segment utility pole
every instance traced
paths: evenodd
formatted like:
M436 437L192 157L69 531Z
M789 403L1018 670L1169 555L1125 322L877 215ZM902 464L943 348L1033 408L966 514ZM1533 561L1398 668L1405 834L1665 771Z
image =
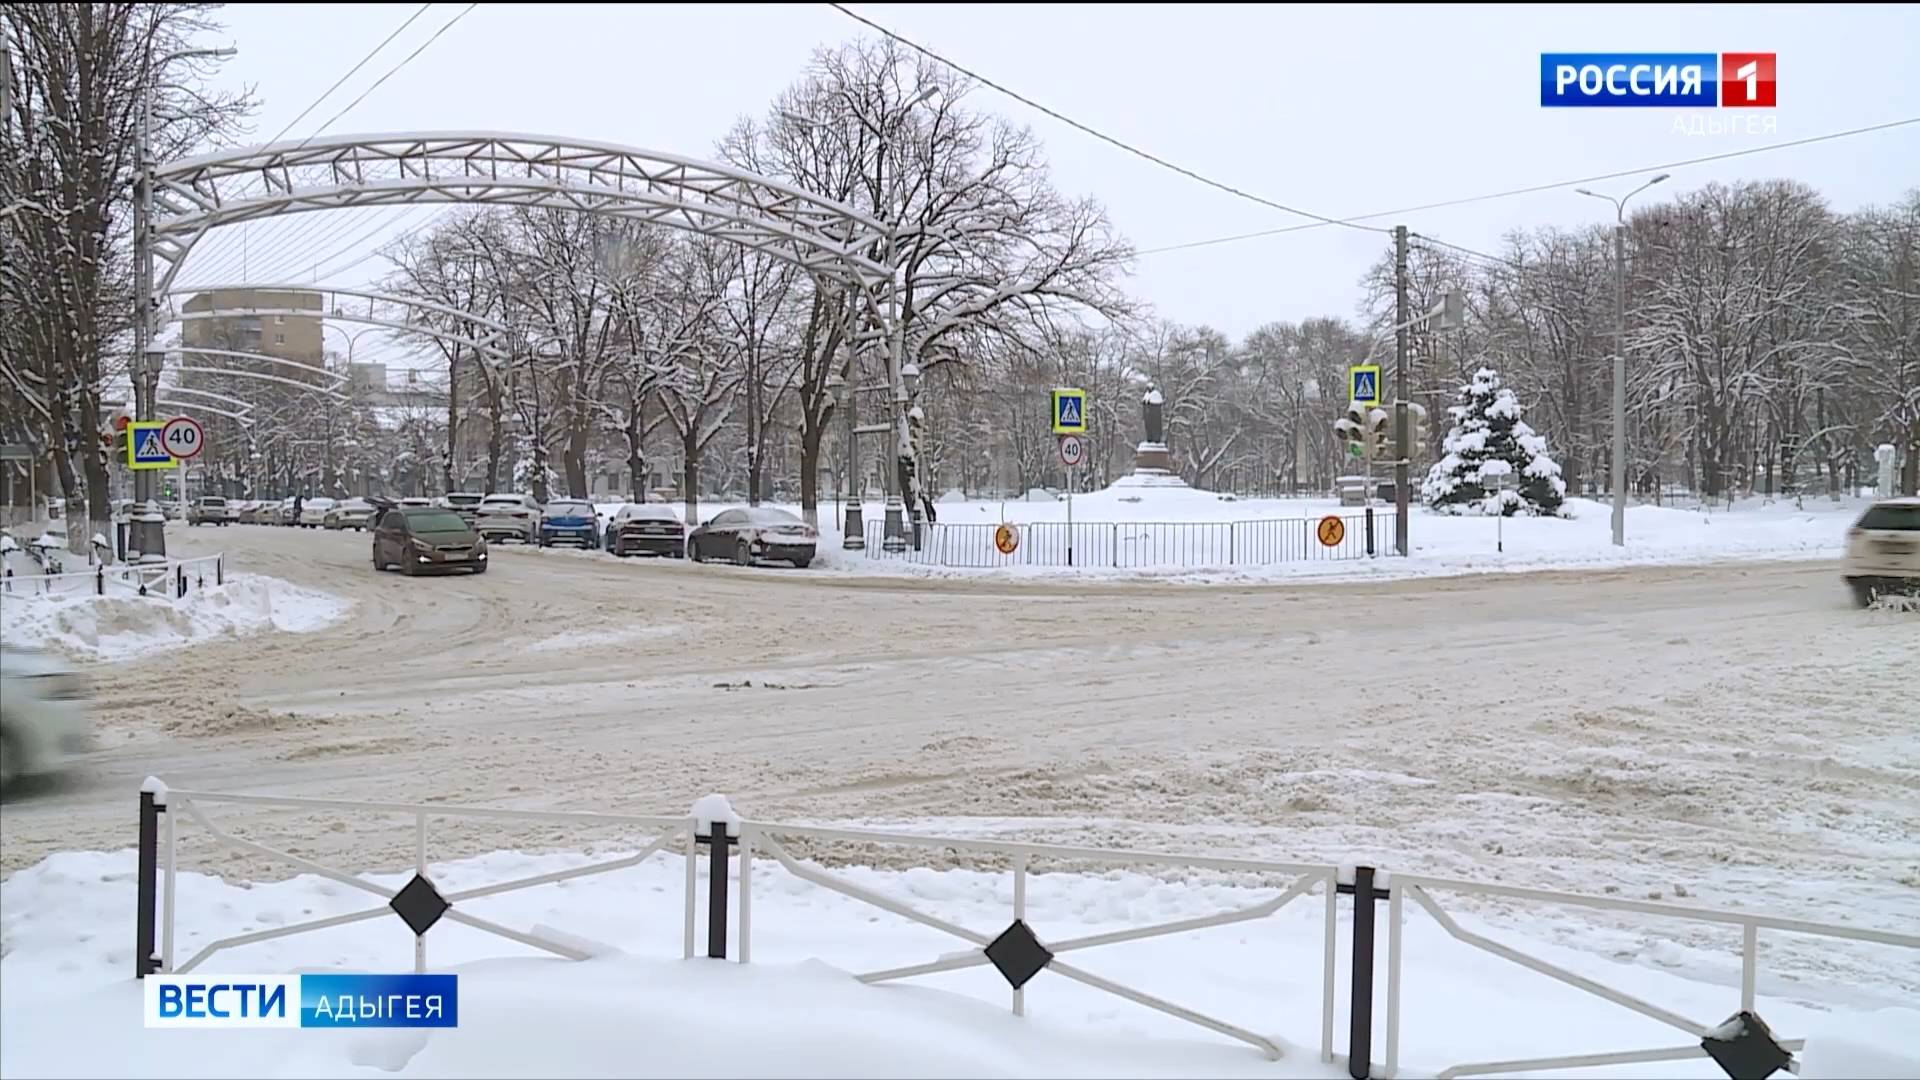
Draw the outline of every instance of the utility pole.
M1626 411L1624 339L1625 316L1624 293L1624 252L1625 230L1622 208L1619 212L1614 238L1615 344L1612 391L1613 433L1611 483L1613 494L1611 525L1613 546L1624 547L1624 529L1626 502Z
M1396 346L1394 426L1395 450L1395 545L1397 553L1403 557L1409 554L1410 456L1408 364L1409 334L1407 306L1408 271L1407 267L1408 229L1404 225L1395 227L1395 304Z
M1660 173L1627 195L1617 199L1582 188L1576 190L1577 194L1609 202L1617 209L1614 252L1615 312L1615 348L1613 362L1613 433L1611 483L1613 491L1612 518L1612 544L1623 548L1626 501L1626 366L1624 352L1625 309L1624 300L1624 245L1625 241L1624 206L1633 196L1669 178L1670 174Z

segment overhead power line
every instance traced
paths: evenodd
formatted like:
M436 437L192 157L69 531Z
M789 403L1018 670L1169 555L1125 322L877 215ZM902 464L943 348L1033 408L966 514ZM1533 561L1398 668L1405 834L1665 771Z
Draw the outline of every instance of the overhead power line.
M1260 205L1314 221L1323 225L1339 225L1361 231L1384 232L1389 230L1332 218L1272 200L1209 177L1130 144L1071 118L929 49L853 11L844 5L830 0L829 6L881 34L971 79L1044 114L1133 155L1198 182Z
M1908 118L1711 155L1505 190L1348 217L1340 220L1344 224L1387 218L1565 188L1697 165L1883 131L1920 123L1920 116ZM1307 223L1144 249L1134 254L1147 255L1197 248L1285 234L1324 227L1325 221Z
M413 14L388 35L365 56L278 132L272 139L268 140L267 145L275 143L324 101L328 97L376 56L401 33L434 5L424 2Z

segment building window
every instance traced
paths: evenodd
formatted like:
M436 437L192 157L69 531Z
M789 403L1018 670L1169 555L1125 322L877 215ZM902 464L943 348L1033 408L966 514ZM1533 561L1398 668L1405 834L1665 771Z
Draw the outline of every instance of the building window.
M275 323L278 325L285 325L285 315L275 315Z
M285 345L286 341L286 337L284 333L275 334L275 345Z

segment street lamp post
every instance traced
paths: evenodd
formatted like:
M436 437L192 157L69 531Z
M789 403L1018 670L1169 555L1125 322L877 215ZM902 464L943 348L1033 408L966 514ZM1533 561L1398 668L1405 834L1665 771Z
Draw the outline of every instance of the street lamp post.
M1625 309L1624 302L1624 243L1625 239L1624 208L1627 201L1644 190L1669 178L1670 174L1661 173L1620 199L1598 194L1584 188L1576 189L1578 194L1605 200L1616 208L1616 228L1614 236L1615 332L1615 348L1613 370L1613 436L1611 478L1613 493L1612 520L1612 542L1614 546L1625 546L1624 527L1626 503L1626 369L1624 350Z
M235 49L177 49L154 61L150 54L146 70L142 72L136 121L136 174L132 216L136 282L133 355L130 369L136 420L149 421L156 419L158 385L165 354L153 341L157 308L153 285L152 216L154 169L151 144L152 94L156 74L174 61L198 57L231 57ZM134 477L134 509L130 515L129 550L131 561L165 563L164 515L155 501L151 470L138 470Z
M827 387L835 397L836 405L843 417L845 429L845 473L846 493L843 505L844 509L842 546L844 550L864 550L864 520L858 476L857 429L857 395L852 381L844 378L835 371L827 381Z

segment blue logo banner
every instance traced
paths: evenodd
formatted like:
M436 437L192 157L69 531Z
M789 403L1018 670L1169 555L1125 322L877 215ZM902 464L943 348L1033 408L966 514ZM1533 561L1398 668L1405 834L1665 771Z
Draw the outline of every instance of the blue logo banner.
M449 1028L458 1026L457 975L450 974L303 974L300 978L300 1027L348 1027Z
M1542 53L1540 59L1540 104L1546 107L1682 107L1713 108L1719 105L1719 68L1717 52L1697 53Z

